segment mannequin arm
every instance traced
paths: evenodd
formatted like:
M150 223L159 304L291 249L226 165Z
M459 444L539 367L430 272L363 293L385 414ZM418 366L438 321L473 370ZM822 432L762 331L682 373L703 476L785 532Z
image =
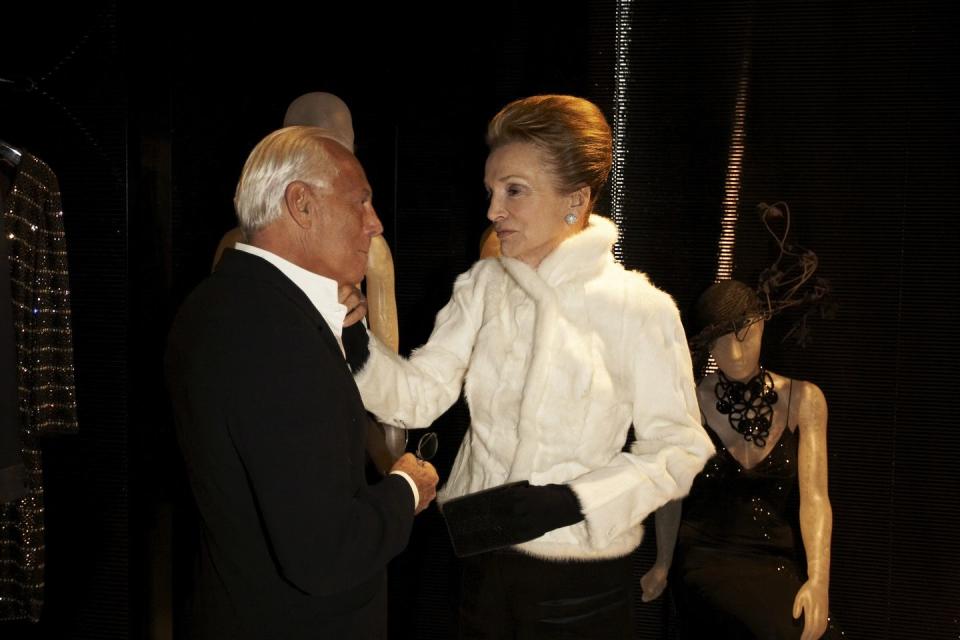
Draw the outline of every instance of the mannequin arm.
M371 331L386 345L396 353L399 348L397 309L395 295L395 285L394 268L390 248L382 236L374 236L371 241L368 257L367 278L367 299L369 307L369 322Z
M368 255L367 276L367 291L368 319L371 332L395 353L399 351L399 337L395 287L394 265L390 248L382 236L374 236L371 241ZM392 426L379 423L371 417L368 425L367 440L367 449L378 468L389 470L395 460L404 452L407 436L405 431Z
M826 432L827 426L827 405L822 391L813 383L803 382L801 386L799 409L800 444L798 458L800 498L800 523L803 542L807 557L808 580L797 593L793 608L794 619L804 614L804 630L800 640L815 640L823 634L828 624L830 556L832 529L832 510L828 494L828 469Z
M657 545L657 558L650 570L641 578L642 596L642 602L648 602L653 601L661 595L667 584L667 578L672 562L681 517L682 503L679 499L667 503L655 512L655 525Z

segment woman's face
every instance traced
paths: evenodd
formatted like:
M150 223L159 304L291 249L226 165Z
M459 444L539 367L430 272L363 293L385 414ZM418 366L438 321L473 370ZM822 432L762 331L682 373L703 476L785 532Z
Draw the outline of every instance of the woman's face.
M711 347L710 351L720 370L731 380L744 381L748 380L759 372L759 360L764 326L764 322L761 318L738 331L726 334L717 339Z
M488 219L494 224L502 255L518 259L535 268L562 241L582 228L582 216L586 215L581 191L565 195L557 192L554 186L554 175L544 160L542 151L530 143L517 142L504 145L491 152L487 159L484 182L489 196ZM572 225L566 223L563 218L572 211L578 215L579 221Z

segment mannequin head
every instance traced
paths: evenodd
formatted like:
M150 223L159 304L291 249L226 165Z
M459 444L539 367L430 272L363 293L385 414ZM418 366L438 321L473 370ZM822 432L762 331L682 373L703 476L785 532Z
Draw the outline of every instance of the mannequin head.
M728 379L740 381L746 381L758 373L764 325L764 321L761 317L737 330L723 335L714 340L709 350L719 368Z
M731 379L743 379L751 377L756 371L759 362L764 322L768 318L755 291L744 283L734 280L725 280L710 286L702 293L694 304L688 325L691 332L690 344L696 361L704 363L708 352L713 355L722 371Z
M338 97L330 93L322 92L311 92L296 98L288 107L283 123L284 127L299 125L318 127L331 131L331 137L339 142L352 152L354 148L354 134L351 115L348 106Z

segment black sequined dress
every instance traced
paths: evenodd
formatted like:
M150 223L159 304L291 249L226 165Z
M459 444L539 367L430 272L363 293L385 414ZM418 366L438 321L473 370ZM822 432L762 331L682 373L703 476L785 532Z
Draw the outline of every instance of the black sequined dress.
M746 469L730 454L710 427L706 427L718 451L695 481L689 495L683 502L683 512L670 582L678 610L683 638L800 638L803 620L793 620L792 608L796 593L807 579L798 522L798 487L797 464L799 429L785 429L768 456L752 468ZM823 637L843 637L832 625Z

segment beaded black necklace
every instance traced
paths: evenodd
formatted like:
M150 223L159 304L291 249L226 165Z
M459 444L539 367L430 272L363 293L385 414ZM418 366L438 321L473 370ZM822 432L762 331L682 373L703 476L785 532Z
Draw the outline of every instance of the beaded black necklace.
M718 380L715 386L715 394L717 398L716 408L721 413L727 415L731 427L743 436L745 440L761 448L765 446L770 431L773 408L778 399L772 376L761 367L757 375L745 382L731 381L721 371L717 370Z

